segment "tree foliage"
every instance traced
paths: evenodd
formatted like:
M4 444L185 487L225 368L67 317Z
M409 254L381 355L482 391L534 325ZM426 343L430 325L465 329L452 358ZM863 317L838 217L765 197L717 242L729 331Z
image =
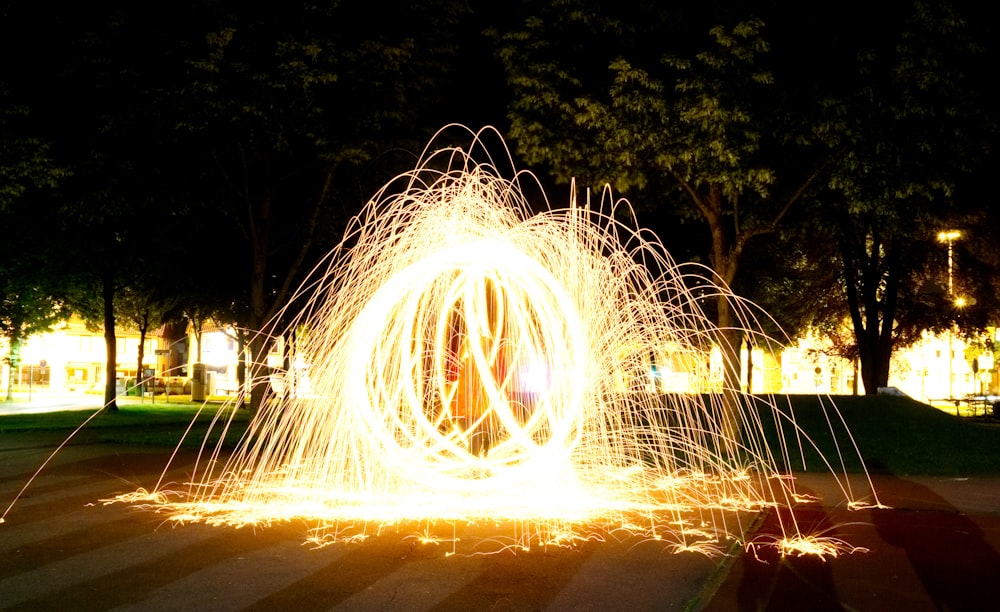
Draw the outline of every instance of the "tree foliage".
M66 317L65 296L61 283L62 278L51 266L44 253L32 248L32 243L38 232L38 224L29 222L30 217L15 215L13 208L0 212L0 221L11 230L18 228L19 233L12 232L0 245L0 338L5 338L8 350L4 360L10 367L7 383L7 400L11 399L11 382L19 360L20 347L32 335L48 331L59 321Z
M605 181L624 193L658 202L660 214L685 222L703 222L709 238L708 261L721 283L733 286L747 245L760 236L773 233L817 177L828 155L824 142L811 138L800 116L790 108L780 112L764 22L755 18L737 19L728 24L698 22L700 37L675 39L661 29L672 16L652 8L646 19L608 20L600 13L584 10L529 18L523 28L498 36L500 52L514 96L510 111L512 136L519 152L529 161L545 164L563 182L575 177L598 189ZM739 389L739 357L742 340L727 298L721 295L714 303L715 320L724 334L725 389ZM605 55L558 49L549 30L566 28L565 22L576 23L594 39L611 40ZM554 1L555 13L566 4ZM779 163L795 157L796 163Z
M38 213L46 211L41 200L67 176L66 169L57 165L51 156L49 143L28 119L32 109L13 98L0 73L0 237L0 337L6 338L8 350L5 360L9 366L6 399L11 400L12 382L21 345L32 335L46 331L67 314L64 307L64 294L54 256L38 246L45 243L46 228L39 222Z
M18 200L24 197L29 191L55 187L66 174L65 170L55 165L50 153L51 144L39 135L26 132L25 128L30 110L27 106L8 103L9 92L0 80L0 212L10 207Z
M440 124L427 123L450 88L442 86L458 52L455 37L458 20L469 13L463 0L424 0L388 10L368 2L288 3L277 6L222 1L178 3L165 12L138 5L114 4L99 10L76 5L43 20L42 8L19 3L5 8L3 50L30 58L24 64L4 66L0 79L11 82L11 109L31 109L29 126L51 140L21 141L19 165L2 168L23 183L42 159L53 158L72 175L56 196L66 267L78 281L76 309L98 315L106 335L108 357L106 400L114 408L116 298L125 287L152 287L171 277L200 310L227 311L245 328L258 330L287 303L291 291L316 260L337 241L346 221L383 182L413 161L413 155ZM53 42L43 53L31 54L43 36ZM254 348L259 361L266 347L262 342ZM96 294L100 311L88 299ZM39 86L37 74L50 75Z
M883 32L883 43L859 50L853 87L827 100L828 120L824 132L839 150L831 175L819 197L821 217L827 220L826 228L837 240L842 262L848 308L867 394L887 384L892 347L912 343L924 329L941 328L957 314L950 297L943 291L940 258L928 254L945 252L945 247L936 242L939 230L952 229L972 203L964 201L970 171L983 160L984 135L992 130L978 110L976 88L965 67L975 64L976 46L962 17L950 5L916 2L907 20L900 22L894 32Z
M436 101L446 69L457 50L453 42L455 20L466 10L462 2L428 1L401 6L388 15L371 3L291 4L280 11L237 3L221 5L208 30L186 43L181 82L162 91L162 102L178 133L176 147L193 165L188 171L199 176L187 198L205 198L204 215L215 232L221 230L231 251L225 256L246 282L239 323L253 333L279 313L310 266L336 242L347 220L382 181L401 169L387 153L400 145L412 150L433 131L419 119ZM262 366L267 346L264 335L251 335L254 365ZM254 405L260 400L255 386Z
M656 202L655 210L680 222L704 221L710 241L709 261L720 278L750 297L767 302L792 329L808 324L838 330L845 315L851 318L858 355L869 393L884 385L893 344L910 342L923 329L938 327L958 314L940 299L938 229L968 221L968 171L982 162L991 125L983 115L985 83L970 80L979 42L960 13L946 2L890 3L879 7L866 22L817 10L784 12L762 4L726 18L710 9L685 15L711 36L705 41L673 33L665 24L673 11L647 7L642 20L610 3L557 0L540 9L522 25L496 37L514 98L510 108L511 132L521 154L530 162L547 165L562 182L574 176L586 184L608 182L632 197ZM747 252L753 257L753 269L738 275ZM718 304L718 323L727 327L726 304ZM601 41L600 51L585 48L587 39ZM568 32L573 43L560 48ZM766 233L767 243L753 242Z
M125 291L163 302L179 295L188 313L235 324L247 340L286 305L311 265L339 241L345 223L387 179L412 165L415 151L454 115L482 117L510 94L508 131L520 160L555 180L600 189L606 182L633 200L642 224L659 230L673 252L704 260L742 295L765 303L789 331L816 325L834 332L850 316L869 391L883 384L892 347L911 341L920 330L995 324L1000 302L997 278L996 220L983 204L992 195L986 172L996 136L990 67L984 70L980 44L992 42L985 11L972 19L940 0L898 0L871 7L863 20L838 8L711 2L692 5L565 0L473 8L464 0L422 0L393 8L357 1L265 5L231 0L195 0L160 8L134 4L70 5L55 13L37 3L11 2L0 8L0 53L11 60L0 64L0 229L30 259L3 259L0 272L19 265L27 286L51 294L39 269L58 279L74 308L101 324L108 335L107 399L113 407L116 321L125 316ZM945 248L935 237L945 227L964 231L955 244L956 286L971 306L955 310L942 282ZM489 22L496 58L478 56L484 42L477 28ZM507 91L482 75L498 60ZM728 327L726 303L714 306L721 327ZM268 346L259 335L253 349L258 364ZM30 230L43 216L47 233Z

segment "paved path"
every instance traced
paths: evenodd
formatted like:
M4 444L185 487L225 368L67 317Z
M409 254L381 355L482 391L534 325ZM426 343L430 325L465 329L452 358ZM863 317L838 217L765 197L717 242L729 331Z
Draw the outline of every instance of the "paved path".
M305 525L290 524L252 530L200 525L170 526L161 515L118 504L107 506L94 503L111 495L153 485L167 458L163 449L90 444L83 438L58 454L20 498L0 528L0 609L151 610L636 610L703 609L996 610L1000 580L1000 478L960 480L879 478L881 496L894 510L852 512L826 507L798 509L798 520L824 526L832 534L871 550L822 562L813 558L756 558L746 554L729 559L710 559L694 554L671 555L652 542L588 543L572 549L537 550L518 555L446 556L439 546L416 544L400 532L386 533L359 545L336 545L316 550L303 545ZM0 434L0 513L53 448L53 440L30 434ZM800 483L834 500L828 479L807 476ZM169 477L184 480L183 467Z
M19 394L17 398L12 401L0 401L0 415L23 414L33 414L51 412L57 412L73 410L87 410L96 411L103 404L103 397L99 396L80 393L63 393L35 392L30 400L23 394Z
M570 609L575 610L626 610L680 609L697 595L719 560L666 554L657 542L588 543L573 549L536 550L520 554L445 557L448 547L415 544L406 532L390 532L364 542L312 549L304 545L306 525L294 524L255 529L165 524L163 516L119 504L103 506L94 501L154 484L166 460L165 450L117 447L103 444L74 444L63 449L28 488L0 527L0 609L151 610L482 610ZM40 436L0 436L0 497L4 507L50 452L52 441ZM182 482L184 469L170 475Z
M735 561L705 609L714 611L749 610L904 610L911 612L926 610L1000 610L1000 478L900 478L889 475L875 476L875 485L882 502L893 509L850 511L834 507L805 507L795 510L800 525L812 526L869 551L822 561L811 557L779 559L765 553L760 561L747 553ZM828 479L800 475L799 484L812 489L833 499ZM776 516L770 515L761 529L765 531Z

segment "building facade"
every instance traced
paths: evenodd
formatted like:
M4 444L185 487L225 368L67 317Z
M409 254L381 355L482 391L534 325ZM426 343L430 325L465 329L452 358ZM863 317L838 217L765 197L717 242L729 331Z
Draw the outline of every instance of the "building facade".
M5 392L8 381L12 382L14 392L21 393L33 390L57 392L104 392L107 353L103 331L91 329L79 318L73 317L59 325L51 332L32 336L21 345L19 362L13 370L5 359L2 368L2 383ZM186 376L186 338L181 342L171 341L167 328L161 328L147 334L144 341L143 378L159 378L172 371L179 376ZM130 380L134 381L137 375L140 334L127 329L116 329L116 363L115 375L120 391L124 392ZM0 343L0 354L9 355L8 342L4 338Z
M956 397L998 394L998 376L992 354L975 349L958 335L926 333L913 346L894 352L888 384L919 401L936 404ZM4 392L10 379L14 394L36 391L104 393L106 354L103 332L90 329L75 316L48 333L31 337L22 345L19 363L12 372L5 361L0 372ZM235 395L238 391L237 374L239 350L233 329L208 325L198 339L191 329L162 327L147 335L145 340L142 378L154 380L158 392L170 386L173 393L190 392L190 379L196 362L204 363L205 393L211 396ZM865 392L856 364L833 354L828 344L814 336L806 336L776 355L758 348L742 351L742 384L745 392L847 395ZM663 392L709 392L721 385L723 366L718 348L701 357L667 349L650 359L648 389ZM129 329L118 329L117 334L117 362L115 374L121 394L134 382L137 371L139 334ZM308 365L306 356L294 356L291 378L298 387L308 383ZM273 347L267 365L278 373L285 368L280 337ZM280 374L271 374L271 386L283 384ZM0 356L10 353L5 340L0 340Z

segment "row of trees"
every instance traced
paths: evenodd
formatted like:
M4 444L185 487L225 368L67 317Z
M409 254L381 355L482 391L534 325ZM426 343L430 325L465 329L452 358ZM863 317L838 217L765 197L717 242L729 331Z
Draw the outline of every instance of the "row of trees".
M833 330L848 315L853 333L843 355L860 360L862 379L869 394L886 385L892 349L915 340L921 329L940 329L952 323L958 314L942 287L941 248L932 244L942 228L963 228L967 240L961 245L966 274L977 276L961 289L976 305L962 314L972 331L998 314L996 226L985 222L978 172L988 171L996 134L995 116L984 112L996 102L987 98L990 62L981 43L990 38L954 7L944 2L888 3L866 8L863 22L842 7L797 9L760 4L756 13L727 11L727 6L710 6L711 20L656 5L560 0L541 8L518 29L495 33L513 95L510 133L527 161L547 167L563 183L574 177L594 187L608 181L669 224L701 223L709 264L721 280L768 307L792 334L810 325ZM718 299L715 312L720 328L732 329L727 347L736 352L741 344L725 299Z
M236 325L258 359L267 349L265 337L255 334L286 302L305 271L337 241L347 219L387 178L406 167L447 108L447 83L458 52L458 21L469 14L461 2L429 0L383 15L374 3L290 3L279 8L239 2L194 0L155 10L129 2L105 7L73 6L52 14L34 2L4 4L0 84L4 139L17 147L3 164L4 201L0 202L5 237L27 231L37 238L20 246L7 242L2 266L16 274L12 262L34 258L32 280L49 287L50 303L61 303L104 328L108 354L107 405L114 410L115 328L127 307L140 305L130 319L153 313L160 317L213 318ZM11 336L19 339L32 330L21 325ZM23 299L23 292L8 291L14 299Z
M599 188L606 181L629 197L678 257L704 259L735 290L766 305L792 334L809 325L831 328L849 314L866 390L885 384L892 347L912 338L917 329L947 326L956 314L945 305L939 249L931 244L939 228L963 228L969 237L957 244L965 271L974 267L990 281L962 287L977 303L962 313L973 329L997 313L996 237L987 224L975 171L988 167L995 131L983 61L988 36L972 27L976 21L943 3L887 4L858 24L847 14L777 12L771 3L737 9L709 3L692 8L590 0L548 0L483 12L460 0L420 0L388 12L364 2L290 3L267 7L229 0L188 0L161 12L124 2L106 7L74 6L49 15L35 3L7 1L0 19L0 233L0 332L16 343L63 312L73 310L104 326L110 364L115 364L115 328L122 317L141 329L181 315L197 322L210 317L236 325L259 363L267 340L253 333L279 312L312 264L337 243L348 219L389 178L412 165L427 138L447 122L500 125L527 166L555 180ZM114 365L109 367L105 401L114 408ZM715 314L727 328L728 307L720 301Z

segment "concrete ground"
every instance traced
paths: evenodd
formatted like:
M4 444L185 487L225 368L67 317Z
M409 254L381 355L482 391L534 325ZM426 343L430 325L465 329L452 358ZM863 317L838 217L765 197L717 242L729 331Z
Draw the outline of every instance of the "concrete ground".
M748 553L735 560L703 609L710 610L908 610L1000 610L1000 477L956 478L903 478L879 474L873 479L881 501L892 509L852 511L828 506L797 508L795 517L804 528L823 532L869 550L822 561L814 557L778 557L766 551L758 560ZM827 499L834 499L828 478L799 475L799 485L806 490L814 490ZM765 532L776 517L772 513L760 529Z
M93 444L83 436L57 454L23 493L0 525L0 609L149 610L662 610L666 609L715 610L987 610L1000 608L1000 477L964 479L878 477L876 484L883 502L894 509L853 511L821 504L795 509L796 521L870 550L829 559L777 557L767 550L712 559L696 554L669 554L656 542L589 542L570 549L541 549L515 555L447 556L441 545L420 545L402 531L387 532L360 544L339 544L316 550L303 544L306 525L286 524L257 529L167 524L162 515L121 504L103 505L98 500L155 484L169 454L162 449ZM39 434L0 434L0 513L6 508L60 441ZM837 499L828 477L800 476L800 485L828 499ZM772 529L778 514L762 516L761 533ZM184 479L184 465L169 478Z
M18 392L12 397L13 401L0 401L0 416L14 414L31 414L75 410L84 410L95 411L100 407L103 401L103 397L79 392L52 392L45 390L39 390L29 395L24 392Z

